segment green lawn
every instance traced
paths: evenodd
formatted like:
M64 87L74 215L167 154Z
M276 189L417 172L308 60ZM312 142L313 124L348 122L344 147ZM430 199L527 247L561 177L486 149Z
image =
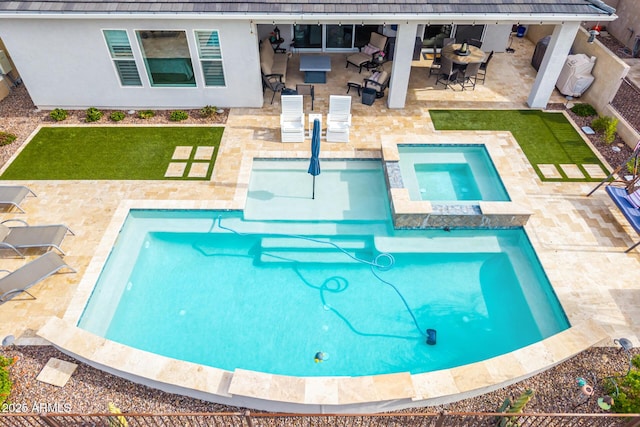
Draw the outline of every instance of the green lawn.
M606 176L608 172L606 168L562 113L548 113L536 110L429 110L436 130L491 130L510 131L517 141L541 180L546 181L599 181L603 178L590 178L584 169L582 165L587 164L599 164ZM576 164L586 177L582 179L569 179L560 168L559 164ZM554 164L563 178L545 178L540 171L538 164Z
M213 169L223 131L223 127L47 127L41 129L0 177L6 180L143 180L188 179L209 180ZM186 178L191 165L199 161L195 160L196 147L216 147L211 160L203 160L210 163L206 177ZM164 178L170 162L186 162L184 177ZM193 146L190 159L180 160L171 160L176 146Z

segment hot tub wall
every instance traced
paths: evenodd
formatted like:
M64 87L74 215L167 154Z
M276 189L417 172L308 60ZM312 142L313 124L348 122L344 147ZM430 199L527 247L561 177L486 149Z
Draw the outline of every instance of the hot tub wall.
M414 201L410 199L409 192L404 186L398 161L383 161L394 226L401 229L434 228L499 228L521 227L526 224L531 214L530 210L514 202L487 202L481 201L477 204L442 204L434 205L428 201Z

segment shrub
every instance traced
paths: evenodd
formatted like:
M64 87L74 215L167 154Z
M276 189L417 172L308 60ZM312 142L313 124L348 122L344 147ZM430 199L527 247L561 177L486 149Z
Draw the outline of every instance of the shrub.
M8 368L14 363L16 359L0 356L0 405L7 401L12 389L13 383L10 377Z
M605 143L609 144L613 142L615 138L616 134L616 128L618 123L618 119L608 116L600 116L592 121L591 126L594 130L603 133L603 139Z
M606 384L606 392L614 397L614 402L612 410L618 413L640 413L640 355L636 355L631 362L633 367L625 377L618 379L617 390L615 383ZM616 397L616 390L618 392Z
M88 122L94 122L99 120L102 118L103 114L101 111L94 107L91 107L86 110L86 116L85 121Z
M182 121L187 119L188 118L188 114L184 111L181 110L171 111L169 119L172 121Z
M121 111L115 111L111 113L109 117L112 121L118 122L124 119L125 117L125 113Z
M207 105L200 110L200 113L201 117L205 118L213 116L216 112L218 107Z
M151 110L143 110L138 112L138 117L142 119L147 119L151 118L155 116L155 112Z
M590 104L584 103L579 103L574 105L571 109L572 112L578 116L583 117L593 116L597 115L597 113L595 109Z
M60 108L56 108L50 112L50 118L56 121L61 121L65 120L68 116L68 112L65 110Z
M6 132L4 132L0 131L0 146L2 146L10 144L14 141L16 140L17 136L13 134Z

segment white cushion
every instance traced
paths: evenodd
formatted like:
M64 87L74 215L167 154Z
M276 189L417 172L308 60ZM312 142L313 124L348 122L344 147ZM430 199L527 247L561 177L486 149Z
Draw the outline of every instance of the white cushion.
M637 190L632 193L628 194L626 197L629 202L636 208L640 208L640 190Z
M365 54L372 55L380 50L376 47L371 45L372 44L366 44L368 45L364 46L363 51Z

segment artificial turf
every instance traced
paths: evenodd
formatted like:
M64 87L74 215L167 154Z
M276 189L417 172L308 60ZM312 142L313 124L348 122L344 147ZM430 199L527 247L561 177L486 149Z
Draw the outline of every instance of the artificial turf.
M475 130L510 131L520 146L536 172L542 181L599 181L603 178L590 178L582 165L589 164L598 164L606 175L609 171L602 163L563 114L536 110L429 110L435 129L440 130ZM568 178L560 166L562 164L576 164L586 177L581 179ZM563 178L544 178L538 166L542 164L554 164Z
M193 163L196 146L216 147L210 164L215 162L223 131L223 127L48 127L42 128L24 148L2 175L0 179L11 180L155 180L174 179L209 180L213 168L211 164L206 177L194 178L165 178L165 173L170 162L176 146L192 146L191 159L173 161Z

